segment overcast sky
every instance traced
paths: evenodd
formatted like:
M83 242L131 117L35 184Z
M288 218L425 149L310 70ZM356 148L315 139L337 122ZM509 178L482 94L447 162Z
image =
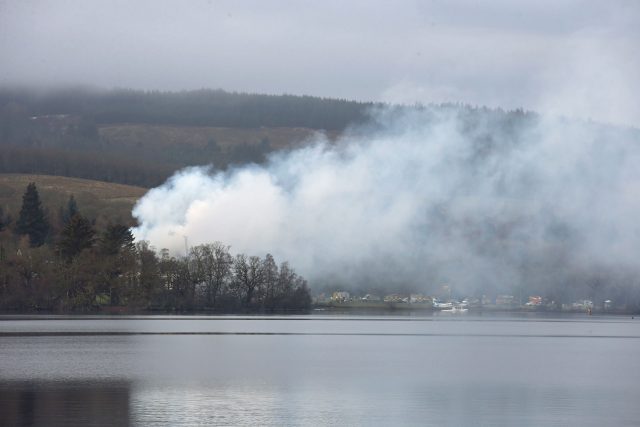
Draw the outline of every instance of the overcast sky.
M217 88L248 92L305 94L354 99L411 103L453 101L508 108L519 108L640 126L640 1L558 0L515 1L511 0L355 1L226 1L206 0L174 1L0 0L0 86L23 84L42 86L76 84L110 88L175 89Z

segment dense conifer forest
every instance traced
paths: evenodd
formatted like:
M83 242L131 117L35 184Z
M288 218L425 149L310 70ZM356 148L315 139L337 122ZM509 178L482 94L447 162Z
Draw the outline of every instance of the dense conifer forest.
M67 176L149 187L159 185L176 170L189 165L212 165L222 169L230 165L263 162L267 154L277 148L262 129L285 128L338 132L352 124L362 122L372 104L341 100L286 95L276 96L225 92L220 90L206 90L183 92L149 92L129 90L100 91L73 89L39 92L31 90L3 89L0 95L0 173L25 173ZM171 133L171 127L189 130L200 127L246 130L240 140L229 141L208 137L203 144L191 144L183 138L171 144L162 144L153 135L135 136L126 143L111 138L100 130L108 129L118 131L118 125L133 123L152 126L156 135ZM300 143L299 131L288 138L292 144Z
M82 178L140 186L149 188L161 184L175 171L186 166L211 165L218 169L250 163L263 163L272 151L298 147L316 132L332 137L364 123L372 125L371 112L384 106L380 104L302 96L232 93L219 90L205 90L182 92L150 92L130 90L116 90L106 91L74 89L44 91L0 89L0 173L46 174ZM470 133L476 133L487 123L507 134L535 119L535 115L519 111L510 112L456 105L429 106L436 111L456 111L467 124ZM476 137L481 145L501 138L479 133ZM400 114L418 106L395 106L386 110Z
M0 105L13 105L28 111L31 116L41 116L59 114L84 116L89 122L84 123L84 132L90 132L90 122L103 124L129 122L182 125L187 126L206 126L248 128L269 127L304 127L314 129L339 130L366 118L366 110L375 104L336 99L307 96L254 94L205 89L194 91L170 92L130 90L126 89L103 91L80 89L52 90L40 93L28 90L0 90Z

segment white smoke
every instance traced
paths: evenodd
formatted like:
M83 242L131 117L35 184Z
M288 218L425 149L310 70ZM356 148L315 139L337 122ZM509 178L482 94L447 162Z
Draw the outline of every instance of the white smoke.
M514 285L540 289L561 285L579 272L597 265L608 270L634 268L640 237L640 167L640 139L638 131L579 122L545 119L532 115L460 108L430 108L422 110L386 110L373 113L370 125L352 130L333 143L320 136L299 149L273 155L265 165L242 167L218 173L205 168L190 168L180 171L165 184L146 193L132 212L141 225L134 230L135 237L180 254L184 249L183 235L193 245L221 240L235 251L261 255L271 253L278 259L286 259L311 282L347 285L416 288L427 291L446 282L460 289L513 289Z

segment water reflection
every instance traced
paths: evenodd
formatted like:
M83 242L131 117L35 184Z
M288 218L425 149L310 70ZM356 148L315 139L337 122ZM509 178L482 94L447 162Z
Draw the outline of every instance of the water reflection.
M496 386L475 384L466 386L433 384L423 377L421 384L374 384L341 384L340 388L325 384L283 384L252 382L240 383L133 383L124 381L50 382L11 382L0 385L0 426L103 426L156 425L179 426L208 425L504 425L534 426L539 425L607 425L612 420L631 421L629 408L634 407L634 397L622 394L607 394L605 400L599 390L583 390L578 392L570 387L531 387L526 385Z
M130 425L130 403L131 387L129 382L120 381L84 382L29 382L12 381L0 384L0 425L5 426L123 426Z
M341 319L321 318L295 319L186 318L179 321L134 319L32 320L0 322L0 374L0 426L117 425L466 425L633 425L640 417L639 357L640 323L621 319L555 320L544 318L524 322L520 319L435 321L386 319ZM28 334L51 331L67 334L62 336ZM111 331L128 333L110 336Z

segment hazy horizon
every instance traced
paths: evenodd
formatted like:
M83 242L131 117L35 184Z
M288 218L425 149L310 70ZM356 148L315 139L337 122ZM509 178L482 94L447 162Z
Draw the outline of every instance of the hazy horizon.
M0 425L355 425L410 425L575 426L630 425L640 419L640 357L640 220L640 0L351 0L135 0L0 0L0 419Z
M85 86L109 89L115 87L149 90L188 90L206 88L255 93L306 95L354 100L405 104L455 102L509 109L521 108L544 113L639 127L640 123L640 102L633 94L640 92L640 82L635 77L640 69L640 31L635 23L640 15L640 3L575 0L564 2L528 2L515 4L501 0L478 3L465 0L444 3L408 1L364 3L261 2L191 1L188 6L171 0L128 3L119 1L0 2L0 55L3 65L0 87L14 87L20 85L40 87Z

